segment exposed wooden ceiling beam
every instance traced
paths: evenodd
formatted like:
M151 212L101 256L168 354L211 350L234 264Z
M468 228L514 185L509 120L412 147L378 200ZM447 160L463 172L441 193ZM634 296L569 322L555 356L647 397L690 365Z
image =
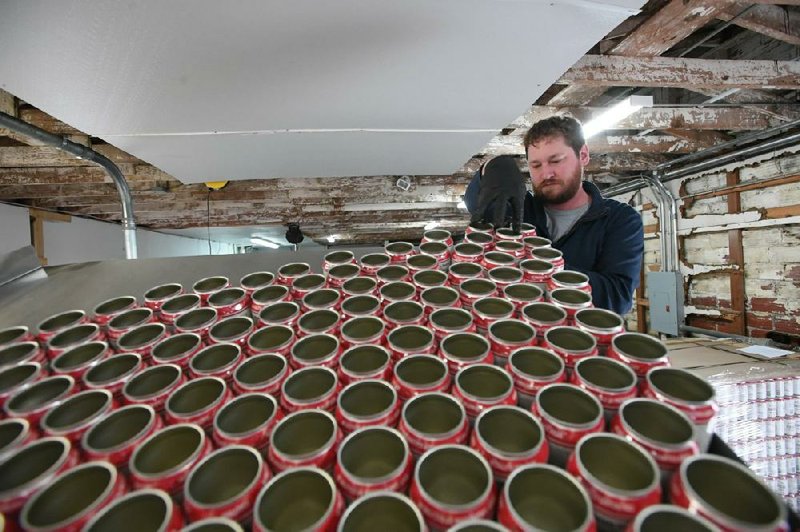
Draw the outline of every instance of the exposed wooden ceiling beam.
M0 148L0 167L39 167L70 166L74 167L89 166L95 166L93 163L70 155L57 148L47 146L25 147L6 147ZM132 164L143 163L138 159L111 145L105 144L91 146L96 151L104 155L117 164Z
M754 32L765 35L773 39L783 41L796 46L800 46L800 9L785 6L769 5L755 5L751 7L743 14L737 17L737 15L750 6L751 2L736 2L733 6L723 9L717 14L717 18L726 21L732 21L736 25Z
M605 86L662 87L722 89L739 88L751 88L796 89L800 88L800 62L786 61L748 60L744 61L662 57L626 57L587 55L570 68L559 82L576 82L590 85Z
M624 135L598 135L589 139L587 143L591 154L632 152L684 154L691 153L709 148L718 143L709 137L700 137L693 139L678 138L670 135L650 135L646 136ZM482 153L494 155L525 155L523 147L523 133L494 137L484 148Z
M632 56L659 56L712 20L721 10L730 5L730 1L712 0L671 0L607 53L611 55ZM605 92L606 87L592 86L583 86L575 84L566 88L550 100L549 105L587 105Z
M613 153L609 154L592 154L589 164L584 170L588 173L625 173L646 171L651 169L655 166L673 159L675 157L662 153ZM476 157L469 160L458 172L470 175L475 173L487 158L481 157ZM519 158L517 162L521 171L527 175L528 169L524 159Z

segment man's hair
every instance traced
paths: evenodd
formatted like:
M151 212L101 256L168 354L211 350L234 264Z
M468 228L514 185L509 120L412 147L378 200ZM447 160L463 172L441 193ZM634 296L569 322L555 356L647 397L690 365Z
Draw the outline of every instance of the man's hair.
M585 142L581 124L577 119L567 116L553 116L534 123L526 133L523 142L526 155L530 146L537 143L543 139L548 139L556 137L563 137L565 143L571 147L577 156Z

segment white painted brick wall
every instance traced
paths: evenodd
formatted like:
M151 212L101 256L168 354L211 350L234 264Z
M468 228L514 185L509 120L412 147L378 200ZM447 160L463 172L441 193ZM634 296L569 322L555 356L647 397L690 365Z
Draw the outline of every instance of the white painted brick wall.
M791 183L758 190L748 191L740 193L742 210L765 208L781 207L791 205L800 204L800 186L796 183Z

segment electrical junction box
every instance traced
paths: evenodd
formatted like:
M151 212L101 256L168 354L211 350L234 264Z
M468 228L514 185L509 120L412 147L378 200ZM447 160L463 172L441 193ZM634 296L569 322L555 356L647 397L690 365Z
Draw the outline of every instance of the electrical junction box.
M673 336L680 336L680 326L684 323L683 292L683 278L679 272L647 272L646 286L649 303L650 323L650 328L656 331Z

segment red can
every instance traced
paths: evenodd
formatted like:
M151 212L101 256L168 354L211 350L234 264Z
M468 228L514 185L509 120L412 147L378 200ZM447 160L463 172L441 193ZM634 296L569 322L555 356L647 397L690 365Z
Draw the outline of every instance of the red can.
M35 341L35 337L27 326L13 326L0 330L0 347L15 343Z
M211 517L226 517L236 521L245 521L250 514L253 505L260 489L271 477L271 473L260 454L250 447L239 445L232 445L212 452L195 465L187 477L183 487L183 505L188 520L192 522Z
M515 316L521 317L523 308L532 303L542 302L544 297L543 291L536 285L532 283L522 282L517 282L505 286L502 291L505 298L512 302L515 308Z
M81 310L70 310L51 316L39 323L37 328L38 332L37 337L38 341L42 344L46 344L58 333L69 328L86 323L90 321L86 313Z
M532 405L532 411L541 421L550 445L551 456L550 462L561 467L566 464L566 460L577 444L584 436L604 430L605 426L602 406L597 398L574 385L558 383L546 386L539 391Z
M218 377L224 381L229 385L232 380L234 371L244 361L244 357L241 347L236 344L230 343L219 343L205 348L200 351L189 361L188 372L190 378L195 379L207 377Z
M339 310L343 298L341 293L338 289L326 288L311 291L302 299L301 310L305 311L309 311L325 309Z
M473 518L489 518L494 514L496 498L496 487L489 464L478 452L461 445L445 445L428 451L422 455L416 465L410 488L410 497L419 508L431 528L443 530L463 520ZM438 480L444 475L451 481L445 484ZM458 500L457 504L452 503L454 499Z
M621 404L628 400L636 397L638 392L636 376L629 367L615 360L602 357L591 357L578 360L571 376L570 382L592 394L599 399L604 408L606 421L610 422L611 418L615 415Z
M410 272L407 267L398 263L393 263L380 269L376 273L376 277L379 287L387 283L396 282L409 282L411 278Z
M336 420L343 433L347 434L364 427L380 425L392 427L396 425L399 418L401 405L395 390L389 383L379 380L361 380L348 385L342 389L337 399L335 414Z
M451 377L446 364L441 358L430 355L412 355L399 360L393 370L392 384L397 391L401 401L405 401L419 394L430 392L448 392L451 384Z
M563 271L554 272L548 282L548 291L552 291L559 288L567 288L580 290L589 293L592 291L588 276L578 271L566 270L561 270Z
M487 222L471 222L466 229L465 232L466 235L472 234L478 232L487 234L493 237L494 233L494 227L491 223Z
M386 338L386 342L394 360L396 361L404 357L415 354L434 354L436 350L434 335L429 328L413 325L405 325L397 327L390 331Z
M476 278L463 281L458 287L461 294L461 300L464 307L468 309L472 309L474 303L484 297L496 297L498 293L497 286L492 280Z
M523 237L523 243L528 251L534 249L545 247L552 247L552 240L542 237L541 237L536 234L525 234ZM533 232L535 233L535 227Z
M292 346L289 359L290 365L295 369L313 366L322 366L330 368L337 368L342 351L338 337L328 334L313 334L301 338Z
M661 472L662 479L666 480L686 458L698 454L698 447L693 437L694 431L692 423L685 415L675 408L651 399L631 399L622 404L610 427L612 431L641 446L654 458Z
M250 310L250 297L244 289L237 287L231 287L217 291L209 297L208 303L210 307L216 310L220 319L235 316L243 315L247 316Z
M14 367L19 364L26 363L36 363L45 364L47 360L44 350L40 348L39 343L32 341L9 344L0 349L0 368Z
M494 237L490 234L479 232L473 232L465 235L464 242L480 246L484 252L488 252L494 250Z
M194 283L192 289L194 293L200 296L203 305L207 305L210 295L217 291L221 290L230 286L230 282L228 278L223 276L213 276L211 277L203 278Z
M592 335L595 339L597 343L600 355L605 355L614 337L624 332L624 323L621 316L611 311L592 308L594 309L584 309L577 311L574 318L575 324L578 328Z
M670 488L670 500L674 505L687 509L693 514L705 519L726 532L741 530L788 531L787 514L786 505L750 470L746 466L724 457L707 454L703 454L685 459L672 477ZM722 479L726 482L709 482L708 479Z
M416 287L409 282L403 281L393 281L383 284L379 289L379 295L383 306L400 301L415 301L417 298L417 294Z
M488 271L487 274L488 279L494 282L497 286L499 291L503 292L506 287L513 284L521 283L523 280L523 274L521 270L515 267L507 266L499 266Z
M373 345L356 345L344 351L340 359L338 374L340 382L345 386L353 382L369 379L375 379L389 381L392 373L392 363L391 355L385 347Z
M407 257L406 265L413 276L417 272L429 270L437 270L439 263L436 257L425 254L420 254Z
M297 336L307 336L311 334L330 334L338 336L342 318L336 310L326 309L319 309L304 313L297 322Z
M150 363L152 351L156 345L169 336L169 332L163 323L150 323L135 328L127 332L120 337L117 343L119 351L124 352L132 352L140 355L146 364Z
M648 371L653 368L669 366L669 360L666 346L658 339L642 333L627 332L618 335L613 338L608 349L608 356L629 365L640 378L644 378Z
M567 321L567 313L562 309L550 303L542 302L537 303L532 303L523 307L521 314L522 320L532 325L536 330L540 341L544 340L545 333L551 328L566 325Z
M73 395L62 403L51 408L42 418L40 422L43 435L56 437L61 436L67 438L72 444L77 444L85 432L99 419L113 410L117 405L111 393L106 390L89 390Z
M166 284L158 285L146 291L143 297L145 307L149 309L154 313L159 313L164 303L171 298L181 295L184 290L182 285L178 283L168 283Z
M453 288L441 286L439 287L428 288L422 291L419 296L420 300L425 310L425 314L429 314L436 310L443 308L461 308L460 293Z
M225 405L219 410L214 418L212 436L214 443L220 448L230 445L246 445L252 447L260 452L264 452L269 442L269 437L274 427L285 416L272 395L261 393L246 393L237 397Z
M495 244L495 250L506 253L514 257L515 261L518 262L525 259L527 255L524 244L521 240L498 240Z
M341 292L345 297L349 297L361 295L375 295L377 291L377 282L374 277L360 276L346 280L341 287Z
M669 504L660 504L651 506L640 512L627 528L625 532L644 532L648 530L664 529L671 526L675 527L680 530L714 531L714 526L710 522L696 514L690 512L683 508Z
M500 251L489 251L484 254L483 261L483 266L486 268L487 272L495 268L502 267L512 267L516 264L516 260L513 255Z
M372 523L373 516L380 515L382 524L389 530L411 530L423 532L427 530L423 516L414 503L403 494L385 490L370 493L360 497L351 504L345 511L338 526L342 530L357 530Z
M92 460L104 460L120 468L126 467L131 456L136 448L157 431L163 427L162 419L150 405L129 405L113 411L104 417L86 431L81 438L81 448L87 459Z
M449 283L454 287L459 287L463 281L471 279L478 279L484 277L485 271L479 263L475 262L463 262L457 263L453 262L448 269L448 275Z
M486 334L491 324L499 320L509 319L513 317L515 309L512 303L504 299L497 297L484 297L473 302L472 308L475 324L479 333Z
M530 254L531 258L545 261L553 264L556 272L564 269L565 261L563 257L563 253L559 250L551 247L543 247L539 248L534 248L530 250Z
M384 426L362 427L344 438L338 449L334 472L334 478L347 500L352 501L366 494L385 490L404 493L408 487L413 469L413 459L406 440L397 430Z
M21 511L19 521L21 527L26 530L57 530L65 532L79 532L98 513L112 501L126 493L127 483L124 476L118 473L115 467L105 462L99 461L78 465L55 478L51 484L32 496L25 504ZM69 506L64 504L65 499L73 501ZM75 493L80 493L82 497L75 497Z
M143 404L152 406L157 412L161 412L169 395L186 381L180 367L173 364L162 364L145 369L135 375L125 384L122 390L123 403L128 404Z
M291 289L292 298L297 301L302 300L305 295L315 290L325 288L326 284L326 277L320 274L309 273L304 275L297 277L292 280Z
M231 399L232 395L224 380L216 377L204 377L186 382L171 393L165 404L164 414L167 424L191 423L198 425L205 430L210 429L216 414L225 403Z
M375 277L380 269L391 264L391 258L386 253L371 253L363 256L360 260L362 273L367 276Z
M450 334L459 333L473 333L477 331L471 312L458 308L444 308L432 311L428 319L429 327L434 333L436 344L440 343L443 338Z
M46 377L47 373L42 364L35 362L28 362L12 366L8 366L0 370L0 409L4 406L7 400L18 391Z
M355 318L367 318L371 317L376 319L381 313L381 307L380 300L376 297L369 295L362 295L360 296L353 296L349 297L342 302L341 309L346 323Z
M414 254L414 246L408 242L392 242L384 246L385 253L389 256L392 263L405 264L406 260Z
M592 297L590 293L580 290L568 288L558 288L549 292L549 296L550 302L564 310L567 314L568 325L574 324L574 318L576 313L580 310L593 307L592 301Z
M8 418L0 421L0 433L3 437L3 441L0 444L0 463L17 449L39 438L38 431L27 420L20 418Z
M498 521L512 531L548 529L554 523L560 523L564 528L578 532L593 532L597 530L591 501L583 486L570 475L561 469L551 465L537 464L521 466L512 472L503 486L498 505ZM558 504L548 504L544 501L551 501L554 493L558 493Z
M284 325L274 325L260 328L253 333L248 340L246 351L250 356L266 353L271 353L278 354L284 357L288 357L296 339L293 329Z
M240 280L239 285L244 289L251 298L256 291L262 288L272 285L275 281L275 276L272 272L264 271L260 271L256 272L253 272L244 276Z
M311 273L311 268L309 264L305 263L289 263L279 267L277 274L276 283L289 287L291 287L293 280L301 276Z
M199 426L192 424L179 424L165 427L152 434L142 443L136 447L129 460L129 479L135 489L151 488L164 490L174 496L180 493L186 478L195 465L212 451L211 441ZM170 460L164 461L164 455L170 456Z
M281 391L282 384L291 372L286 358L276 353L266 353L248 358L236 368L233 375L232 388L237 394L252 393L259 393L270 394L278 398Z
M323 259L322 268L323 272L327 272L332 268L339 265L356 264L355 256L351 251L343 250L338 250L326 254Z
M385 342L386 332L385 323L379 318L371 316L363 316L349 319L342 324L340 334L345 347L368 344L373 345L381 345Z
M511 376L518 394L518 400L520 405L526 408L530 408L536 396L542 388L550 384L566 382L567 376L563 360L554 353L548 349L539 347L527 347L516 350L510 354L506 368Z
M705 451L708 447L713 429L714 421L718 408L713 387L701 378L685 370L670 368L659 367L650 370L642 381L641 390L642 397L651 398L670 405L676 408L688 416L695 426L695 436L701 451Z
M397 327L410 325L423 326L426 324L426 317L424 307L416 301L398 301L387 305L383 310L383 314L382 318L386 326L387 332Z
M94 317L92 321L101 327L105 328L110 320L117 315L126 311L131 310L137 307L137 301L135 297L131 296L119 296L100 303L94 308L93 313Z
M131 492L113 501L89 521L84 530L122 530L131 525L131 516L139 516L146 517L155 530L166 532L177 532L183 529L184 523L182 512L175 505L167 493L161 490L147 489Z
M451 269L451 273L453 265L459 263L472 263L480 265L482 272L484 267L483 262L484 248L480 245L468 241L455 245L453 248Z
M227 342L236 344L243 348L247 347L249 338L254 330L254 323L251 318L242 316L224 318L213 326L209 331L209 344Z
M516 406L517 402L517 395L511 378L505 370L496 366L488 364L476 364L462 368L455 376L451 394L462 403L471 423L485 409L500 405Z
M654 460L644 449L615 434L588 434L578 442L574 452L569 459L567 470L578 479L587 491L592 501L595 514L601 527L609 527L624 528L643 509L660 503L662 491L660 486L658 469Z
M468 366L476 364L492 364L494 361L494 355L491 350L489 341L481 335L476 333L456 333L447 336L441 341L440 348L440 356L446 361L450 374L454 375L461 369Z
M509 356L513 352L521 348L535 346L537 343L537 334L535 329L530 325L524 321L513 319L503 319L491 323L488 329L488 333L491 349L494 355L495 364L505 367Z
M270 435L267 458L274 472L281 472L291 468L306 467L316 467L330 471L333 466L336 456L336 451L341 439L341 433L333 416L328 412L317 409L310 409L289 414L278 422Z
M112 393L116 399L122 399L121 392L123 387L126 382L143 369L144 365L140 356L134 353L121 353L102 361L85 372L83 376L83 387L87 389L105 389Z
M309 409L321 409L330 412L334 411L338 394L341 387L335 372L331 368L308 366L293 372L282 384L280 397L282 409L288 413Z
M205 347L201 335L194 333L179 333L164 339L154 346L151 352L152 360L154 364L174 364L178 366L183 370L187 370L191 359Z
M451 234L449 231L438 229L432 229L424 232L420 243L433 242L438 242L443 244L449 247L453 245L453 239Z
M113 317L108 323L106 333L107 339L109 343L116 347L119 338L129 331L143 325L156 322L157 320L153 310L146 307L140 307L119 314Z
M41 438L19 447L6 456L0 464L0 478L4 479L6 486L0 493L0 512L12 520L23 506L33 495L51 484L54 478L77 465L80 459L78 452L67 439L60 438ZM14 472L26 472L22 475Z
M259 327L263 327L273 325L283 325L294 328L300 316L301 312L300 306L294 302L278 302L270 305L262 309L258 316Z
M440 242L422 242L419 247L419 253L425 255L433 256L437 261L437 268L440 270L446 270L450 265L452 254L452 247Z
M56 358L72 348L85 343L105 340L105 334L101 328L96 324L92 323L85 323L61 331L51 338L47 344L47 357L52 360Z
M361 267L354 263L336 265L330 268L327 272L327 286L336 289L341 289L345 283L358 277L361 273Z
M444 271L438 270L422 270L413 274L412 278L412 282L416 287L418 292L420 293L426 289L438 287L443 287L449 285L449 280L448 276Z
M569 369L573 368L578 361L585 358L597 356L598 354L597 343L593 336L577 328L568 326L560 326L548 329L545 333L544 338L544 345L551 350L564 359L565 366Z
M546 463L549 455L549 447L544 435L542 424L529 412L517 406L492 406L482 411L476 418L469 445L482 455L491 466L495 481L504 483L511 472L522 466L535 463Z
M535 259L528 259L520 262L519 267L523 273L523 280L527 283L533 284L540 288L543 292L549 290L548 285L552 274L556 271L552 263L546 261Z
M524 236L521 232L515 232L513 229L505 227L507 228L497 228L495 232L495 238L499 241L510 241L521 242Z
M204 304L198 294L183 294L170 298L162 304L159 314L160 321L168 326L172 326L177 318L184 313L199 307Z
M430 449L444 445L466 443L469 433L469 426L467 417L463 406L457 399L450 395L438 392L429 392L414 396L405 402L401 414L398 429L406 439L413 454L418 456Z
M272 304L280 302L287 302L292 300L289 287L282 285L276 284L266 286L258 289L252 294L250 306L252 316L258 316L263 309Z
M300 529L318 532L334 532L345 505L344 500L329 474L317 468L304 467L288 470L275 476L260 492L253 508L253 532L265 532L278 529L288 523Z
M4 410L7 417L19 417L25 419L34 426L38 426L39 421L50 408L59 404L75 392L77 387L73 378L65 375L58 375L42 379L26 387L19 388L5 401Z

